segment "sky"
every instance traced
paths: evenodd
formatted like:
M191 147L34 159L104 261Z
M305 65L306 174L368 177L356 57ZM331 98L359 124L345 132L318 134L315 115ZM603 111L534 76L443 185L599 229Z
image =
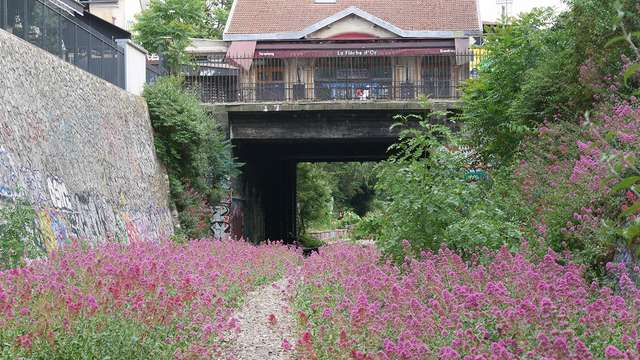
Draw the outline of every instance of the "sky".
M562 0L513 0L513 8L512 15L516 15L522 12L529 11L535 7L548 6L553 7L559 10L566 9L566 7L562 2ZM496 0L479 0L481 16L483 21L496 21L500 15L500 9L496 3ZM501 2L505 0L497 0Z

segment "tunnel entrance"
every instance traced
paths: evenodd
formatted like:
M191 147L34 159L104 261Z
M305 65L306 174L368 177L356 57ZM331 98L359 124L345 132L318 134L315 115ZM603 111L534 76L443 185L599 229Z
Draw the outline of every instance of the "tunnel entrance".
M304 248L317 248L327 243L352 239L353 232L355 225L377 205L375 188L377 180L375 167L378 162L308 162L298 163L296 187L297 199L297 221L298 241Z
M396 115L420 114L427 112L421 103L410 103L406 102L388 103L366 102L362 103L290 104L237 105L210 109L218 119L226 117L228 134L233 146L234 156L242 164L241 175L234 179L232 187L234 213L240 216L232 221L242 224L232 228L241 228L241 233L231 233L235 237L242 237L256 243L266 240L283 240L291 244L298 238L296 187L296 170L299 163L340 162L369 162L387 159L387 150L397 139L399 129L390 129ZM448 109L456 103L442 103L430 109Z
M241 175L236 179L234 193L242 194L238 199L241 203L243 215L244 237L253 242L259 242L265 240L283 240L289 243L296 241L300 234L297 203L297 177L299 164L325 162L362 162L379 161L385 159L387 148L392 144L393 140L378 141L324 142L248 142L236 143L234 151L239 161L243 163Z

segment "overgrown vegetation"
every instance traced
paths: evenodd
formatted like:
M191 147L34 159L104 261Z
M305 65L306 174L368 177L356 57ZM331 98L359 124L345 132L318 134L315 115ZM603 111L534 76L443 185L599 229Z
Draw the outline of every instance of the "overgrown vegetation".
M19 270L0 272L0 358L5 359L196 359L223 358L229 332L237 330L238 324L234 314L246 295L261 285L270 284L291 273L300 265L301 255L282 245L268 244L256 245L238 241L193 240L187 244L164 242L137 242L129 244L104 243L94 247L84 247L75 242L56 252L45 261L34 262Z
M504 180L498 177L492 182L489 178L469 176L472 161L459 147L458 141L447 125L434 125L432 116L400 116L401 123L417 121L419 126L407 128L401 132L399 142L390 149L392 156L377 167L378 181L376 188L382 202L380 209L357 226L359 235L365 237L363 227L369 227L382 250L397 260L403 260L409 249L414 256L425 250L435 251L443 245L469 256L480 253L484 248L497 249L503 246L517 248L523 234L520 230L520 220L514 211L517 198L505 193L505 187L494 182ZM403 244L403 240L408 240L408 245Z
M377 180L374 169L375 163L346 162L348 163L303 163L299 165L297 181L299 227L302 233L308 230L322 230L340 228L344 228L358 222L360 218L374 208L375 194L375 184Z
M42 255L39 250L35 248L35 238L34 223L36 214L32 206L24 200L20 199L13 201L0 203L0 270L14 268L23 265L23 261L25 257L29 256L33 258Z
M145 87L144 96L147 101L152 124L154 130L156 150L160 159L168 170L171 194L179 215L181 231L191 238L201 238L210 232L211 206L220 200L228 178L235 173L236 167L232 158L230 145L216 124L214 119L203 109L196 96L183 89L181 78L176 77L165 77L159 79L155 84Z
M297 172L297 191L298 211L299 237L304 236L311 227L328 222L331 219L333 210L332 206L331 189L329 183L329 175L320 168L308 163L303 163L298 165Z
M444 126L432 125L434 118L411 117L421 123L419 128L404 131L400 141L392 150L393 157L377 166L377 189L380 205L356 225L356 236L376 239L387 256L401 260L409 249L415 254L425 250L435 250L444 245L468 259L483 255L485 248L496 249L503 246L514 249L527 240L531 254L543 255L547 248L569 255L578 263L586 265L588 277L603 280L607 262L624 259L628 264L636 263L640 231L638 196L638 159L640 155L640 105L638 99L638 52L635 41L640 40L640 9L633 1L611 2L576 0L570 3L570 11L558 16L547 10L537 10L498 28L486 38L484 58L479 77L470 81L464 89L463 131L454 135ZM486 181L473 178L478 170L489 175Z

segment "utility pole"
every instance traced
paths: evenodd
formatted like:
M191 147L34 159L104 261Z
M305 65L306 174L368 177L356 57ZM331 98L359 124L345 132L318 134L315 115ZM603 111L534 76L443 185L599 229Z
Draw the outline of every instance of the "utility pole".
M505 21L512 16L513 6L513 4L514 0L496 0L496 5L497 3L500 13L501 18L504 22Z

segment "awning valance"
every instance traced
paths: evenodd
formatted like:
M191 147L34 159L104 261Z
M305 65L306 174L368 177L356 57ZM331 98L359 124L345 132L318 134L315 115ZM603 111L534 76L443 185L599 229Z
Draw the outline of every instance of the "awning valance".
M455 49L427 48L407 48L403 49L354 49L332 50L260 50L256 51L256 58L319 58L342 57L381 57L404 56L413 56L455 53Z
M259 44L256 48L256 58L321 58L344 57L379 57L432 55L437 54L455 53L456 49L455 44L451 39L446 41L433 41L411 42L407 43L399 42L378 43L374 42L330 43L300 43L278 44Z
M232 63L238 66L247 71L251 68L252 62L254 57L256 45L256 41L233 41L227 51L226 58Z

